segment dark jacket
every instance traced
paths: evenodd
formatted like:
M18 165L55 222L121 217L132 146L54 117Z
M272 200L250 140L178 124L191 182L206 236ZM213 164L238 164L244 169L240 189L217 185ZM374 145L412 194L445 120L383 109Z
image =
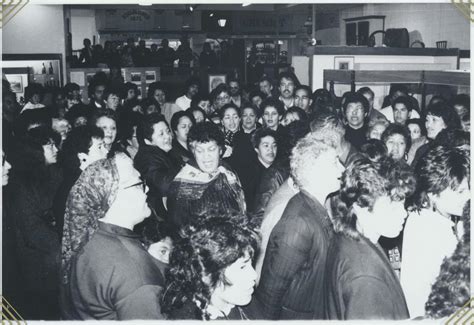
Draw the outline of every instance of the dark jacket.
M346 126L345 139L348 141L357 149L360 150L360 147L367 142L367 135L368 127L365 125L362 127L358 129L353 129L348 125Z
M281 218L272 231L267 248L261 274L261 278L252 302L259 305L264 319L324 319L324 305L323 286L326 280L324 271L328 246L333 235L332 224L324 207L310 194L303 190L290 200Z
M99 228L89 241L73 260L70 280L69 284L64 286L61 298L63 318L71 320L84 320L88 319L107 320L150 319L162 319L159 302L159 298L164 282L161 273L151 257L141 244L139 235L128 229L114 225L100 222Z
M139 149L134 159L134 166L145 180L150 189L148 193L148 202L161 218L166 218L167 214L162 198L167 197L169 186L183 165L184 165L182 161L171 154L165 152L158 147L144 144L141 144Z
M173 320L202 320L202 314L201 310L197 307L195 303L188 300L184 303L182 307L173 311L173 312L169 314L167 318ZM246 306L234 306L231 310L227 316L218 317L216 320L250 320L261 319L261 317L257 310L248 305Z
M171 154L180 159L185 163L194 158L191 152L184 147L175 139L173 139L172 144L172 148L170 152Z
M342 235L336 235L331 243L328 254L325 292L327 309L326 310L326 318L331 319L347 320L354 319L378 319L395 320L408 319L409 315L404 296L398 279L394 273L388 260L380 246L372 244L368 239L362 236L359 242Z
M260 183L257 187L255 196L254 205L252 211L255 216L259 218L263 218L264 211L268 203L272 196L276 191L285 181L289 177L290 173L290 169L289 162L286 158L281 160L277 160L267 169L263 172L261 178Z
M53 200L62 178L59 170L55 166L51 166L45 171L49 174L42 180L35 182L31 182L20 176L12 177L10 215L14 223L15 232L16 252L20 265L20 270L22 281L22 285L26 290L42 292L46 290L57 291L58 285L60 253L61 249L59 236L55 228L53 210Z

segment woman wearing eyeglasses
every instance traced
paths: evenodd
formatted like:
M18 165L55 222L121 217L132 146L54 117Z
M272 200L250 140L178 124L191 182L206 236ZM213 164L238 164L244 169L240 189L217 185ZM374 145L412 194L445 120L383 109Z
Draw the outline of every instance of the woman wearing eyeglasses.
M62 249L61 286L61 310L63 319L74 320L90 320L162 319L159 304L153 302L158 300L164 280L158 267L141 243L139 235L133 232L134 226L141 222L150 215L151 211L146 202L146 187L139 177L139 173L133 168L132 161L121 153L112 158L100 160L90 165L82 174L72 189L67 202Z
M13 165L10 187L11 193L9 218L14 222L16 246L15 253L18 259L20 267L18 271L21 277L21 285L18 289L18 293L24 298L21 308L22 316L26 319L55 319L58 313L57 290L57 272L60 247L60 240L55 228L55 223L52 211L54 196L62 179L61 174L56 164L58 150L56 144L60 142L59 135L46 127L38 127L29 130L25 136L18 140L12 148L10 157Z

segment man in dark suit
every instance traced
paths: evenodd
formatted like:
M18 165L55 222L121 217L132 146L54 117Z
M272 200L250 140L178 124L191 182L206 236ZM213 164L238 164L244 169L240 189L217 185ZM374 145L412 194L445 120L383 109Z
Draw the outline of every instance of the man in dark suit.
M253 304L257 305L261 311L264 319L322 319L324 315L324 298L322 294L325 280L324 273L328 245L334 233L331 221L326 210L323 205L328 195L339 189L339 179L344 169L338 158L339 148L336 148L333 139L342 136L334 131L328 130L327 137L315 138L311 133L300 140L293 150L290 164L291 168L291 175L300 190L288 203L281 218L271 233L263 264L260 281L255 293Z

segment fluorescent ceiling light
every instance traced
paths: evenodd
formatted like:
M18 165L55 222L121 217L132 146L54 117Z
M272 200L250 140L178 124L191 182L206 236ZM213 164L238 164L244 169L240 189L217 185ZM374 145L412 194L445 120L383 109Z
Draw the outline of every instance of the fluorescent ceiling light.
M251 3L249 2L244 2L242 5L242 7L245 7L251 5Z

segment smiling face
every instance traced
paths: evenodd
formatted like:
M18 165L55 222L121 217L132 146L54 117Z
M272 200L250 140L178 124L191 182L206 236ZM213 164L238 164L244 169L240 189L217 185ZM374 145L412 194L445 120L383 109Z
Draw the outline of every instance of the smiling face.
M204 143L196 142L192 145L193 149L193 154L200 170L207 173L214 173L217 169L219 165L220 159L221 150L215 141L210 141Z
M263 116L262 116L265 126L274 130L276 130L278 126L280 119L280 114L279 116L278 111L275 107L271 106L266 106L263 112Z
M117 133L116 122L112 119L108 117L104 116L97 119L96 126L100 128L104 131L104 142L107 148L111 148L110 147L115 140L116 138Z
M251 108L244 108L242 114L242 126L244 129L245 130L253 130L256 126L256 116L255 111Z
M271 165L275 159L277 152L277 144L275 138L272 136L268 136L261 138L260 142L258 146L255 150L257 154L259 159L268 165Z
M193 124L190 118L186 116L182 116L179 120L175 131L176 139L181 142L186 143L189 131Z
M400 160L404 158L407 149L407 145L404 136L400 134L395 133L388 137L385 142L387 149L388 155L394 159L395 160Z
M358 102L354 102L356 103L349 103L346 108L345 115L348 123L350 127L354 128L352 129L357 129L361 128L364 124L364 120L366 116L366 114L364 110L363 104Z
M244 256L238 259L233 263L225 268L224 277L229 284L225 284L220 282L214 290L211 296L211 304L215 306L221 306L225 304L237 306L242 306L246 305L250 302L256 281L257 274L252 265L252 261L249 254L247 252Z
M444 129L448 127L447 126L444 121L442 117L437 116L429 114L426 117L425 124L427 132L427 137L431 139L435 139L438 134Z
M118 95L114 94L109 94L106 100L106 107L115 111L116 111L119 105L120 101L120 99Z
M151 137L151 145L157 146L161 149L166 152L170 151L172 147L172 138L171 133L168 127L165 122L161 121L153 125L153 129L154 131Z
M238 130L240 122L240 118L237 111L234 108L230 107L225 110L225 111L223 115L222 122L224 127L226 131L236 132Z

